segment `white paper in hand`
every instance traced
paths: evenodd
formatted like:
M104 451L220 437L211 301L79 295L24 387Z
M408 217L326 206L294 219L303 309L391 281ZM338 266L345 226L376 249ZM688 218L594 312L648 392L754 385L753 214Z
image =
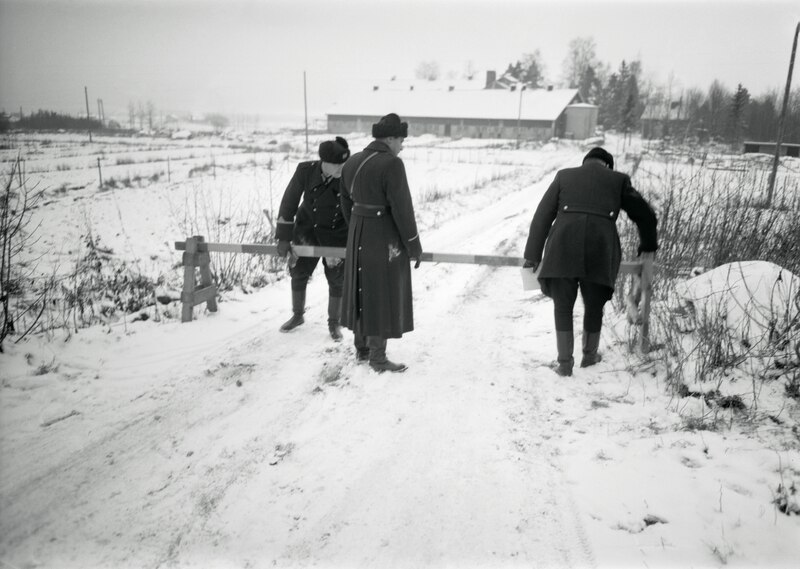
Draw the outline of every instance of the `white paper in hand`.
M524 267L520 269L522 280L523 290L527 291L531 291L540 290L540 284L538 280L539 268L537 268L536 274L529 268L524 268Z

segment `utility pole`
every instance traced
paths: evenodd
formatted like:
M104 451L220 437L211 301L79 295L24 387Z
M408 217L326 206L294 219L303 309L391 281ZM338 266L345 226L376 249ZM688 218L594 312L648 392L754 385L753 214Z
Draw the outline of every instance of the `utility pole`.
M526 87L525 85L521 85L520 88L519 104L517 126L517 134L516 147L518 150L520 146L521 128L521 116L522 98L522 94Z
M768 192L766 204L768 207L772 205L773 196L777 173L781 146L784 133L785 119L790 91L794 64L798 40L798 33L800 33L800 21L796 27L785 89L781 114L779 121L775 152L772 169L768 183Z
M85 86L85 97L87 117L87 126L89 133L89 142L93 142L92 141L91 127L89 123L90 119L89 103L88 98L88 87Z
M305 124L305 136L306 154L310 153L309 152L308 133L308 124L307 101L306 78L306 73L304 70L303 74L304 92L304 102Z

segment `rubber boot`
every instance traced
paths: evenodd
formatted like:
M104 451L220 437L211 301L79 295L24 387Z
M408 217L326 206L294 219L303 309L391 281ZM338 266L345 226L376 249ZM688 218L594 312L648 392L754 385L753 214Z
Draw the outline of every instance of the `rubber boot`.
M404 372L407 368L406 364L390 362L386 355L386 350L387 340L377 336L368 336L367 343L369 347L369 364L372 369L380 373L385 371L396 372Z
M582 338L582 348L583 354L580 366L582 368L588 367L597 364L602 360L602 356L598 352L600 337L600 332L588 332L584 330Z
M554 370L559 376L572 376L574 361L573 355L574 345L574 335L572 331L560 331L556 330L556 335L558 358Z
M342 298L340 297L329 296L328 303L328 327L331 338L336 341L340 341L343 338L340 325Z
M306 294L306 290L295 291L297 290L292 290L292 304L293 314L292 318L283 324L280 328L280 332L288 332L296 328L304 323L304 319L303 317L305 306Z

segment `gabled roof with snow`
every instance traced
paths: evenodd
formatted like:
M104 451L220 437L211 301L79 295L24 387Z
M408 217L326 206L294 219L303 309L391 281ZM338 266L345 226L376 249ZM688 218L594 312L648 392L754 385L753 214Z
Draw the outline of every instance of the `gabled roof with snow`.
M547 89L519 90L492 89L437 91L404 90L382 90L378 88L349 98L329 108L327 115L364 116L379 117L392 112L398 114L401 118L414 117L469 119L515 120L555 121L569 105L578 99L578 89Z
M658 103L651 103L646 106L640 119L647 120L680 120L685 118L682 106L682 101L679 100L675 101L666 101Z

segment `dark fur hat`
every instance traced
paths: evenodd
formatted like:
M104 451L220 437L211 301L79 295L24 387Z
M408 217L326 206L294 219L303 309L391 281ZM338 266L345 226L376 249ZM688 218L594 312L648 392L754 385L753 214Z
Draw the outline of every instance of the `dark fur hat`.
M349 158L350 154L348 143L344 138L336 136L335 140L330 140L322 142L319 147L319 156L322 161L334 164L342 164Z
M605 162L608 167L613 170L614 168L614 160L611 154L601 147L595 147L590 150L586 155L583 160L584 164L586 160L593 158L601 160L601 161Z
M401 122L400 118L397 114L391 113L381 118L377 123L372 125L372 136L377 139L391 137L400 137L405 138L408 134L408 122Z

